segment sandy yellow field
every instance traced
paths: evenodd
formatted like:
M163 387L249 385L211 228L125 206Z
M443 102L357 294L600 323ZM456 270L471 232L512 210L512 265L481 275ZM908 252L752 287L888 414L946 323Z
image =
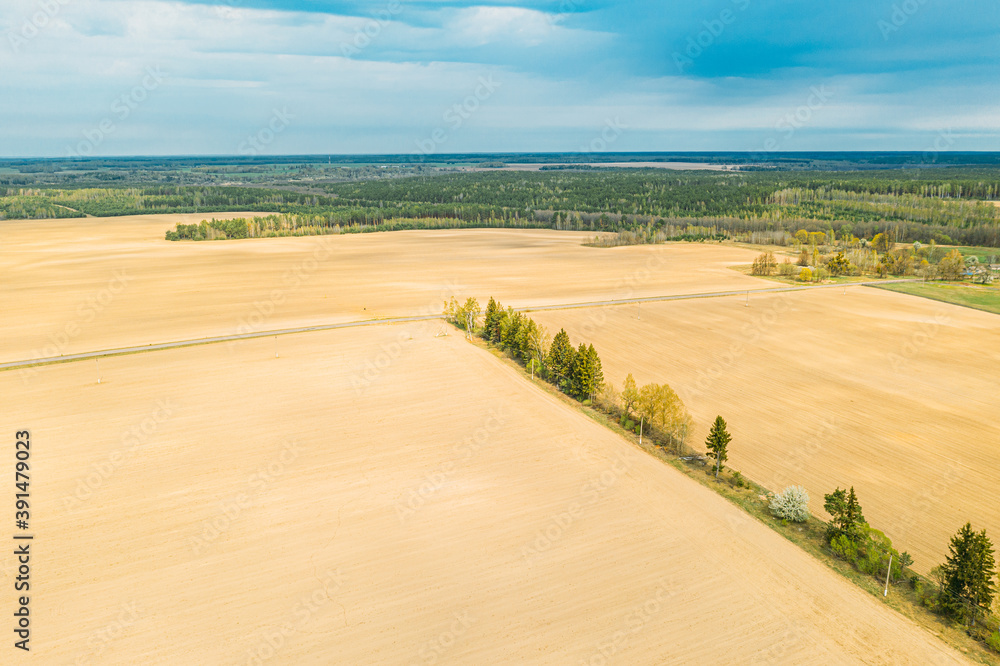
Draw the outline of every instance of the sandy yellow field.
M92 361L46 366L24 387L14 372L0 372L3 432L29 428L32 434L33 522L32 659L5 659L4 664L537 664L956 663L961 656L713 493L652 458L530 384L457 335L434 337L444 325L428 323L288 336L275 359L272 339L203 346L104 359L100 385ZM837 357L803 337L785 353ZM10 589L13 561L5 554L3 588ZM665 323L650 333L675 338ZM748 427L735 417L739 445ZM892 419L888 404L868 406ZM803 317L812 300L792 312Z
M0 273L5 277L0 296L4 336L0 362L237 333L405 315L440 313L443 301L454 296L493 295L514 307L732 289L771 287L773 283L739 275L725 267L751 261L755 253L738 249L696 245L602 249L581 246L590 234L547 231L476 230L430 231L198 243L167 242L162 236L178 222L195 223L205 215L125 217L0 223Z
M668 382L685 401L697 423L690 443L701 449L711 421L721 413L734 433L729 465L776 491L790 484L803 484L811 495L813 512L822 515L823 495L838 487L855 486L869 522L889 535L897 546L915 556L916 569L925 572L943 561L950 536L966 521L1000 536L1000 457L1000 375L1000 316L866 287L752 296L749 308L742 298L723 298L637 306L535 313L530 316L554 332L564 326L573 340L593 342L601 354L606 378L619 387L629 371L639 383Z

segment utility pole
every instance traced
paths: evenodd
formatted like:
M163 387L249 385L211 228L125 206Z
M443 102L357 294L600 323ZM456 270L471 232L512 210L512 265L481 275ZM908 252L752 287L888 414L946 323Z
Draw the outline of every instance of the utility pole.
M745 307L749 307L750 306L749 301L749 297L750 293L748 289L746 296L746 300Z
M888 589L889 579L891 572L891 567L893 556L894 555L890 554L889 566L887 572L886 582L885 586L884 597L887 596Z
M95 357L95 363L97 367L98 377L98 382L96 383L100 384L102 379L100 370L99 365L99 359Z

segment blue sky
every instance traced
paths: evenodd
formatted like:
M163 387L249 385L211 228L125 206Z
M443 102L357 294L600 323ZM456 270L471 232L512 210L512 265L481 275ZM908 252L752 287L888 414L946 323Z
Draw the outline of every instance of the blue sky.
M313 0L4 0L0 28L0 156L364 153L427 153L512 151L881 150L1000 150L1000 4L993 0L841 0L834 2L787 0L636 0L380 1Z

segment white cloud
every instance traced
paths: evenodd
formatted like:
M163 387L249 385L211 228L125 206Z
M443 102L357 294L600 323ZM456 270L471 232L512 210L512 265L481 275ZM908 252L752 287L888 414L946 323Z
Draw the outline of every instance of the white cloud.
M447 25L448 30L457 32L457 42L478 46L496 43L509 46L537 46L553 36L554 31L563 29L558 26L553 16L539 11L514 7L479 6L460 10L457 14Z

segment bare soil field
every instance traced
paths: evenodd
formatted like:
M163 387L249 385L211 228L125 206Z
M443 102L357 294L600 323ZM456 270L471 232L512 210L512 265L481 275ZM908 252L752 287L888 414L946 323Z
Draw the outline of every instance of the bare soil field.
M774 287L774 283L736 274L726 266L753 261L753 251L698 244L600 249L581 246L594 234L551 231L478 230L401 232L193 243L164 241L164 232L179 222L196 224L204 215L172 215L0 223L0 271L5 283L0 295L4 334L0 362L190 339L395 316L441 313L443 300L453 297L494 295L513 307L733 289ZM223 219L241 214L214 214Z
M44 366L24 386L15 372L0 372L3 432L31 429L33 490L32 654L5 663L60 664L534 664L959 663L963 657L721 498L539 389L459 335L435 337L445 326L435 322L287 336L275 357L273 340L262 339L103 359L99 385L93 361ZM675 305L642 316L648 353L642 360L675 374L676 344L703 358L706 343L730 330L732 302L717 301L683 315L714 322L714 330L679 335ZM888 311L878 323L890 329L925 316L901 296L877 293L845 297L843 308L869 318L872 304ZM799 333L776 356L808 356L815 368L837 366L836 352ZM931 414L956 409L986 384L973 372L967 380L945 375L945 387L961 392ZM826 327L845 311L811 293L797 302L781 329L817 310L833 313ZM733 415L739 463L767 455L768 437L746 454L748 421ZM867 403L888 428L912 432L891 410L898 403ZM846 398L820 376L810 397L831 406ZM864 438L885 477L895 450L879 450L881 439ZM602 330L636 343L635 328L610 321ZM931 379L908 369L905 382L937 395ZM750 374L754 382L780 381L783 365ZM226 247L206 244L187 251L187 259L224 252ZM8 590L15 565L7 552L0 559ZM862 474L851 474L865 497L873 495ZM869 365L883 364L884 345L869 354ZM792 413L809 422L809 410L800 399ZM963 505L967 498L955 488L945 501ZM610 344L603 344L610 371L616 373ZM769 384L778 398L785 387ZM771 406L756 404L759 417ZM930 421L921 430L945 427Z
M876 289L850 286L845 293L840 288L752 296L748 308L744 298L730 297L702 300L629 306L532 313L531 317L554 333L564 326L574 342L592 342L602 356L605 378L619 387L629 371L639 383L668 382L684 400L697 423L688 444L703 450L708 427L717 414L725 417L733 434L729 465L775 491L796 483L807 487L813 512L824 517L822 496L838 487L855 486L869 522L914 556L916 569L924 573L944 560L949 539L966 521L999 535L1000 441L1000 318L992 314Z

